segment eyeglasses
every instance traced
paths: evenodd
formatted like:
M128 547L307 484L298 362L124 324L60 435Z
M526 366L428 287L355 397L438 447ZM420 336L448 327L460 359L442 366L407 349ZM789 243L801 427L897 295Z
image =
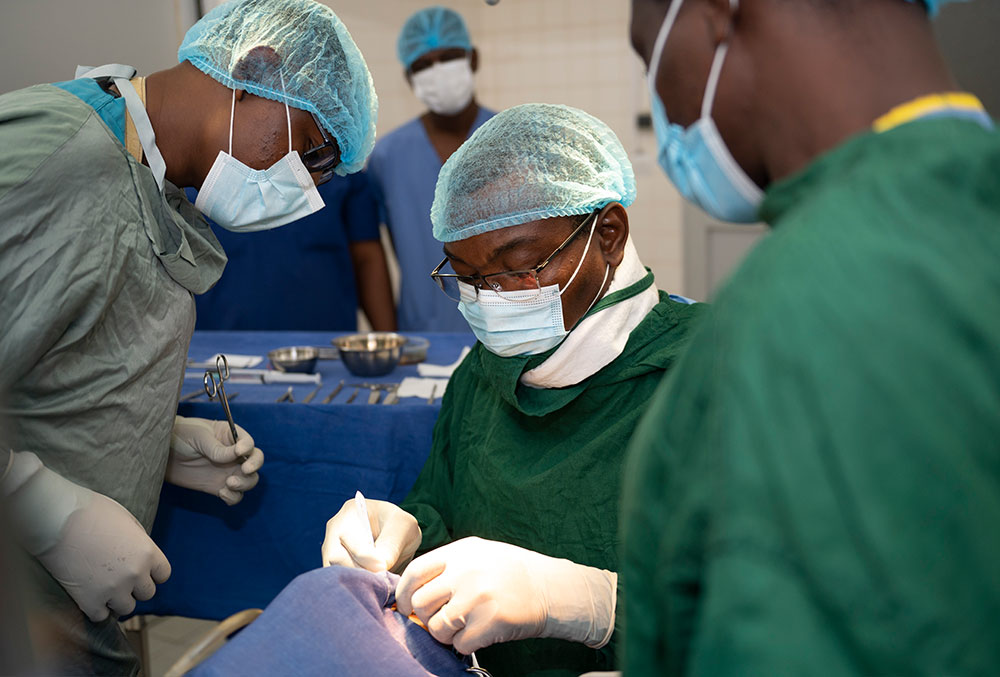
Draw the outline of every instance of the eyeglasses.
M477 275L465 276L452 273L439 272L450 262L447 256L431 273L431 277L440 289L450 298L457 301L470 300L469 295L474 294L477 299L480 290L490 290L509 300L523 302L532 300L539 295L541 287L538 276L545 267L581 233L592 217L596 219L599 212L587 215L568 237L543 261L537 266L531 269L514 271L508 271L486 275Z
M310 173L322 173L316 185L323 184L332 178L334 170L340 159L339 147L335 139L329 138L317 115L311 114L323 138L323 143L305 151L301 157L303 164Z

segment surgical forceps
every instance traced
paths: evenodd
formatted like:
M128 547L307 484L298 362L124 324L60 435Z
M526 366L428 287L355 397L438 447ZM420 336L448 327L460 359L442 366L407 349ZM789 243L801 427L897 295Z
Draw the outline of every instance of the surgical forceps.
M232 416L227 395L224 386L224 381L229 379L230 375L228 363L224 354L220 354L217 358L216 363L216 373L210 370L206 370L203 381L205 391L209 398L214 398L218 395L223 407L233 439L233 445L238 439L236 427Z

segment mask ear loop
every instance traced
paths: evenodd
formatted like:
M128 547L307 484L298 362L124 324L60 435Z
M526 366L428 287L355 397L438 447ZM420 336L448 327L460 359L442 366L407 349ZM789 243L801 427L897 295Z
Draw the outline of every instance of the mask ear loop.
M292 153L292 136L289 107L286 100L283 101L286 111L286 117L288 132L288 137L289 153ZM287 97L284 85L283 74L279 72L279 76L283 93Z
M233 132L234 120L235 98L235 88L232 92L231 111L231 116L229 134L229 145L228 154L232 157L232 144Z
M647 71L647 78L654 94L656 93L656 85L655 81L666 40L679 13L680 8L682 4L682 0L675 0L670 6L658 33L654 45Z
M720 78L721 78L721 70L729 47L732 30L731 23L725 37L717 49L712 63L701 110L701 118L710 118ZM730 7L734 11L738 10L738 0L730 0Z
M594 219L588 238L581 260L573 274L565 286L558 292L560 297L570 286L579 272L587 256L594 232L596 228L596 224L600 216L600 212L595 214Z

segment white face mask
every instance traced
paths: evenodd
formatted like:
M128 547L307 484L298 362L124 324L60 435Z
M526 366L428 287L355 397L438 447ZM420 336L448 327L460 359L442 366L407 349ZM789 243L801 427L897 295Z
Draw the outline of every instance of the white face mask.
M583 254L572 275L563 288L556 284L541 287L536 296L525 293L526 298L517 300L517 293L507 293L503 296L492 290L477 290L471 285L459 281L462 299L459 303L459 310L466 319L477 338L488 350L501 357L539 354L559 345L569 332L564 325L563 310L561 297L568 289L581 269L588 253L599 214L595 214ZM604 278L587 311L598 301L611 268L607 264Z
M469 57L436 63L428 68L419 71L410 76L414 93L432 112L442 115L453 115L463 110L472 100L474 89L474 78Z
M315 212L325 205L298 152L292 149L290 114L285 103L288 131L289 153L266 170L255 170L232 156L233 117L235 101L234 89L230 125L229 152L220 151L197 196L195 207L222 227L234 232L251 232L272 229L292 222Z

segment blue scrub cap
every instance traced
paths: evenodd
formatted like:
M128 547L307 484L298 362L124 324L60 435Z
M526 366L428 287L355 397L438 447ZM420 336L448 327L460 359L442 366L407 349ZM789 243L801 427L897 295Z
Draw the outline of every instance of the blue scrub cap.
M554 217L585 214L616 201L627 207L634 201L636 190L633 168L618 138L606 124L583 111L562 105L542 104L524 104L505 110L484 123L445 163L438 177L431 213L434 237L441 242L452 242L503 228Z
M432 6L416 12L405 23L397 41L397 56L407 70L421 56L433 50L445 48L461 48L467 50L472 50L470 38L463 18L456 11L440 6Z
M936 16L941 6L956 1L954 0L920 0L926 7L931 18L932 17ZM910 2L916 2L917 0L907 0Z
M203 72L230 88L239 89L313 113L338 143L342 158L334 173L345 175L360 170L374 145L377 113L377 99L372 80L365 61L347 29L331 9L315 0L230 0L212 10L188 30L178 52L178 61L189 61Z

